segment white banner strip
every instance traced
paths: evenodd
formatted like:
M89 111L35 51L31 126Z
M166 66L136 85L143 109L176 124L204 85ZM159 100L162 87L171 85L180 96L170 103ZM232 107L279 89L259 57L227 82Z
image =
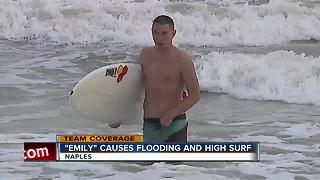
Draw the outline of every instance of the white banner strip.
M160 153L59 153L59 160L62 161L117 161L258 161L258 157L256 153L165 153Z

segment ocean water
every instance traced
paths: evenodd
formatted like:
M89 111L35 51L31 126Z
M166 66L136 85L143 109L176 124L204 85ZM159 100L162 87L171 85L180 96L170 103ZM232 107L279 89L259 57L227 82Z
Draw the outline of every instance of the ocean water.
M59 1L49 0L0 0L0 179L171 179L298 179L320 179L320 10L320 1L294 0L256 0L250 1L238 0L167 1L148 0L144 1L70 0ZM193 58L201 88L201 100L187 112L189 123L189 141L257 141L261 143L261 162L189 162L179 165L158 163L148 166L122 162L61 163L53 162L23 162L23 142L45 141L55 141L56 134L141 134L141 125L122 126L115 130L105 125L83 119L73 112L68 103L68 95L73 86L88 73L111 62L134 61L142 47L153 45L150 29L152 20L159 14L167 14L173 17L176 23L177 34L173 43L188 52Z

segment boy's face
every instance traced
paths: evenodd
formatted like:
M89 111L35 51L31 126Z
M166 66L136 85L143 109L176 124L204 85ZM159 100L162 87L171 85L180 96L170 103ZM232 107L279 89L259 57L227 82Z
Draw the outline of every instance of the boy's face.
M165 48L172 44L172 40L175 35L176 31L171 27L167 24L161 25L163 24L154 23L152 29L152 34L155 45L156 46L161 48Z

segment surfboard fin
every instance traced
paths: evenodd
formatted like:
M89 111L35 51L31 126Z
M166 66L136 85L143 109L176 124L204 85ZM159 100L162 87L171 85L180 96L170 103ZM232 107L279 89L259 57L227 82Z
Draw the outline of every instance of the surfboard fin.
M118 128L121 124L121 122L116 122L118 123L108 124L111 128Z

